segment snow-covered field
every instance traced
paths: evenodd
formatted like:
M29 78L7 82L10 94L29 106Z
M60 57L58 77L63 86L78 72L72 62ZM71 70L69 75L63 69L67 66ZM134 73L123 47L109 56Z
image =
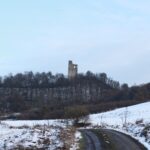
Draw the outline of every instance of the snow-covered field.
M90 121L93 127L94 126L98 127L100 126L108 128L112 128L119 131L124 132L132 136L137 139L141 142L150 150L150 102L145 102L147 103L144 103L128 107L124 108L117 109L112 111L110 111L103 113L90 115Z
M73 137L75 130L71 127L66 127L66 123L61 120L45 120L41 121L1 121L0 126L0 150L8 150L21 149L36 150L41 149L50 150L54 150L59 149L59 150L63 149L63 148L73 144L74 137Z
M57 127L45 126L36 126L32 127L24 126L17 128L19 127L11 127L4 124L0 126L0 149L3 150L23 149L25 148L32 149L38 149L43 148L53 150L57 148L58 147L62 147L63 145L59 137L60 131L61 133L61 128Z

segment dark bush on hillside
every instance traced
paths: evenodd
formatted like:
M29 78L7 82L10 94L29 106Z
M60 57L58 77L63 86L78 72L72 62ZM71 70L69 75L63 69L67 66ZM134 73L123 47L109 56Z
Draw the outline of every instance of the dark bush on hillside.
M74 119L74 124L77 124L81 121L85 123L87 122L88 118L89 112L85 106L75 106L73 107L74 106L65 108L64 113L65 111L65 118L72 119Z

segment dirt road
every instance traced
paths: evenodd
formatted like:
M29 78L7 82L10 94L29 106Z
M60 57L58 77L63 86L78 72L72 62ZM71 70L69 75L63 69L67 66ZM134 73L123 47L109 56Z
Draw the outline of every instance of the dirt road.
M92 129L90 130L81 130L84 140L84 150L147 150L144 146L134 139L129 136L119 132L113 130L103 129Z

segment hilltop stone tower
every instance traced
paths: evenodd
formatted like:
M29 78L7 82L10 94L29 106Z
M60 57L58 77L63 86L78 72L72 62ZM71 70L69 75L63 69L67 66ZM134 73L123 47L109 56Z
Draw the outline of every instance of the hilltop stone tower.
M70 60L69 59L68 66L68 78L71 79L75 78L77 76L78 72L78 65L76 64L72 64L74 63Z

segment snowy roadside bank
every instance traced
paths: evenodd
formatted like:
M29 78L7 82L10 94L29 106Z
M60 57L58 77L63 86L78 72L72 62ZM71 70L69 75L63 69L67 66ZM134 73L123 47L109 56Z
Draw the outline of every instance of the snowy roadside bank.
M150 102L146 102L148 103L144 103L128 107L124 108L117 109L115 110L97 114L90 115L90 119L91 127L98 128L100 127L112 129L128 134L139 141L146 147L150 150L150 108Z

